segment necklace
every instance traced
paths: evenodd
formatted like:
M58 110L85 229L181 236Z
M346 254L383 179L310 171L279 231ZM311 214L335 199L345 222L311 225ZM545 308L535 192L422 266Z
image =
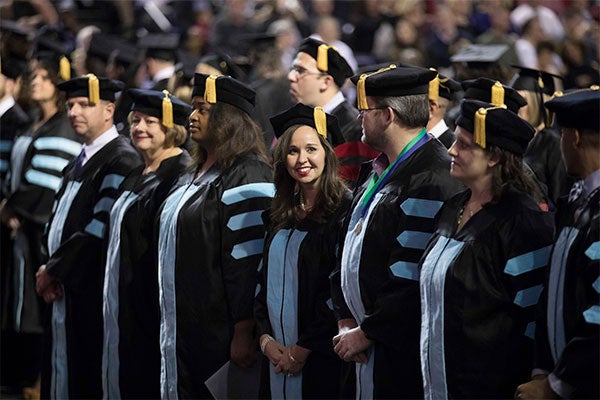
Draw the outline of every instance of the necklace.
M310 212L312 209L314 205L309 207L306 206L303 194L301 190L299 192L299 205L300 209L306 213Z
M463 220L464 213L467 209L468 211L468 215L466 219L465 217L465 222L472 217L478 211L483 207L480 205L474 206L476 207L472 209L467 205L468 206L463 205L459 212L457 220L457 225L460 226Z

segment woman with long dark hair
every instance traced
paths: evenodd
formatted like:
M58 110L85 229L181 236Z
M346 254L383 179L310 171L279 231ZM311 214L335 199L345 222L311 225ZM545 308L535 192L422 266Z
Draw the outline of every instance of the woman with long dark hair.
M271 169L266 160L265 148L260 130L250 117L254 102L254 91L231 77L195 74L192 101L193 111L189 118L191 137L195 144L192 166L180 179L165 202L159 215L158 242L158 269L161 317L160 332L161 366L161 398L210 398L211 394L204 382L229 360L246 369L256 362L254 337L253 304L257 269L261 259L265 230L260 216L269 205L274 192Z
M278 398L337 398L339 394L339 381L341 361L333 351L331 339L338 331L331 301L329 277L336 263L337 234L351 199L350 193L338 176L339 163L327 137L341 137L336 118L325 113L320 107L314 108L299 103L271 119L275 134L278 139L274 154L274 180L276 192L271 208L265 216L267 223L267 235L258 294L255 303L255 315L261 350L265 356L265 364L261 397Z
M448 151L452 158L451 175L461 181L468 189L449 200L440 212L436 231L430 241L420 264L420 280L422 313L421 334L421 365L426 399L461 398L511 398L517 384L528 377L532 367L535 308L542 289L552 243L554 226L552 215L539 209L538 202L541 197L536 184L523 168L522 156L534 132L533 127L506 108L472 100L465 100L461 106L461 114L457 120L456 141Z

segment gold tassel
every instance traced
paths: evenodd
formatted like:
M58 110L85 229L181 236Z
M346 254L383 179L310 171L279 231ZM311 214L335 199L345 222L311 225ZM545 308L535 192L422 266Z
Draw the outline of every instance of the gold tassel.
M216 75L210 75L206 80L205 84L205 88L204 99L207 103L214 104L217 102L216 80L217 80L218 76Z
M544 88L544 84L541 74L538 77L538 84L541 90L542 89Z
M59 67L59 74L62 79L66 81L71 79L70 61L64 56L60 58Z
M168 90L163 90L164 96L162 103L162 124L168 128L172 128L174 124L173 119L173 107L172 103L170 99Z
M429 82L429 100L436 101L438 100L439 96L439 88L440 84L439 73L438 75L437 73L435 78ZM431 71L437 72L434 68L430 68Z
M376 71L369 74L362 74L357 82L357 105L359 110L367 110L368 106L366 98L366 91L365 82L367 78L373 75L390 70L396 68L396 65L390 63L390 67L382 68Z
M491 90L491 104L498 106L502 106L504 103L504 89L501 83L497 81L496 81L492 87Z
M366 79L368 76L368 74L362 74L359 79L357 83L357 105L359 110L364 110L368 109L368 106L366 98L365 83Z
M474 124L474 137L475 143L485 149L486 147L486 134L485 121L487 113L487 109L481 108L475 113Z
M94 74L90 73L86 75L88 78L88 98L90 103L92 104L96 104L99 102L100 98L100 87L98 78L97 78Z
M555 113L551 111L548 110L548 114L547 117L548 121L547 122L547 126L551 126L554 125L555 117ZM563 96L565 94L561 91L555 91L552 96L550 100L554 99L555 98Z
M329 46L325 44L321 44L318 48L317 59L317 67L320 71L324 72L328 72L328 54Z
M600 86L598 85L591 85L590 88L592 90L600 90Z
M327 126L326 115L322 107L315 107L314 110L314 120L317 133L324 137L326 140L327 136Z

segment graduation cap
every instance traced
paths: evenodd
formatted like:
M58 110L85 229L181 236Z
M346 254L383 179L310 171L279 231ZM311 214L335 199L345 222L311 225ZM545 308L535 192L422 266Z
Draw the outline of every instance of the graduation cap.
M558 126L563 127L581 129L588 129L596 132L600 131L600 87L595 85L587 89L578 89L562 94L558 93L553 99L545 103L546 108L555 113Z
M250 114L254 108L255 95L255 91L241 82L228 76L222 76L202 74L195 73L194 78L194 86L192 92L192 97L203 97L206 102L212 104L219 102L226 103L238 108L246 113Z
M14 80L21 76L26 69L26 64L11 57L0 57L0 74L1 74L10 79Z
M93 74L87 74L87 75L69 80L61 83L57 85L59 89L66 92L67 98L80 97L88 97L90 103L95 104L101 99L111 102L115 102L115 93L125 89L125 85L122 81L113 80L103 77L98 77Z
M139 62L139 53L137 48L134 44L127 40L115 37L113 43L113 48L109 58L109 60L112 60L116 63L126 68Z
M220 72L221 74L229 76L240 81L245 81L246 75L244 72L235 62L229 55L219 52L215 52L217 53L208 54L200 58L198 62L200 64L206 64Z
M454 100L458 92L462 91L462 87L459 82L438 73L436 77L429 82L429 99L433 101L437 101L440 96L450 101ZM429 68L434 71L437 72L434 68Z
M191 106L179 99L173 96L166 90L161 91L137 89L129 89L127 92L133 100L131 111L138 111L157 118L161 120L162 124L168 128L173 127L173 124L180 125L187 125L189 116L193 110Z
M530 124L511 111L501 106L470 99L465 99L461 105L461 111L456 123L459 126L472 133L473 133L475 142L484 149L490 146L495 146L508 151L517 155L522 156L526 150L529 142L534 137L535 129Z
M509 48L509 46L505 44L491 44L487 45L479 44L470 44L462 49L456 54L450 57L450 61L458 63L467 63L468 66L475 68L482 67L489 64L497 63L504 54Z
M87 57L96 57L100 59L105 62L108 61L114 49L116 41L115 39L109 36L99 32L95 32L91 37L89 45L87 52Z
M275 135L278 139L290 127L296 125L303 125L312 127L334 147L344 142L343 136L339 127L338 121L336 117L327 113L320 107L311 107L300 103L298 103L287 110L269 119L273 127Z
M146 49L146 58L153 58L170 61L171 60L176 60L176 50L179 46L180 38L178 34L158 33L149 33L139 39L138 44L139 47Z
M396 97L411 95L426 94L429 92L429 82L436 77L437 73L434 71L419 67L400 67L392 64L387 67L380 69L374 72L356 75L351 78L352 82L357 85L357 95L358 109L363 110L368 109L366 96Z
M330 46L323 42L312 38L306 38L300 45L298 52L303 52L314 58L317 62L317 69L332 76L337 86L342 87L346 79L353 75L352 69L347 62L334 47Z
M519 109L527 104L527 102L516 90L497 81L485 78L477 78L479 79L469 80L462 82L462 86L464 91L464 99L471 99L493 104L499 106L503 104L512 112L517 113Z
M516 90L525 90L537 93L543 93L552 96L556 90L555 78L562 81L562 77L546 72L520 66L512 65L512 67L518 69L519 71L515 77L511 86Z

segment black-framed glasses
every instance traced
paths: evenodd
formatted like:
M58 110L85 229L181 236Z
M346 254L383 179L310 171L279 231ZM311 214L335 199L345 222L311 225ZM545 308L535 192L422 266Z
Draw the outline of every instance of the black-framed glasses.
M362 117L363 117L366 112L376 110L381 110L389 108L387 106L385 107L376 107L365 109L359 110L359 116Z
M300 79L305 76L312 75L319 75L321 76L326 74L322 72L311 72L305 68L301 66L295 65L297 66L292 66L290 69L290 73L293 73L297 75L298 79Z

